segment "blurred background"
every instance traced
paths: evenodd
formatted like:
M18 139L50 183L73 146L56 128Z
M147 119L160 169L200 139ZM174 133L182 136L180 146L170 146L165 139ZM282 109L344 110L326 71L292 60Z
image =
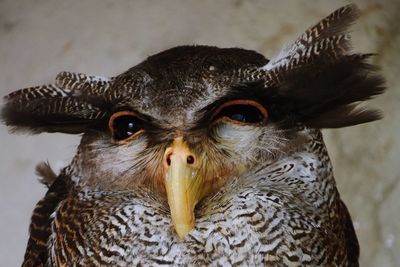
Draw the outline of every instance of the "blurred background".
M141 0L98 1L94 0L72 1L37 0L0 0L0 97L17 89L52 82L58 72L65 70L107 76L119 74L152 54L177 45L188 44L205 44L223 47L239 47L256 50L268 57L279 51L280 47L294 38L304 30L334 10L351 1L292 1L288 0L272 1L262 0L256 1L226 0L215 1ZM361 247L360 266L400 266L400 140L400 122L399 118L400 104L400 36L400 0L354 0L362 10L362 15L357 24L352 28L355 51L379 53L373 60L381 66L389 88L386 94L370 102L369 106L382 109L385 116L384 120L350 128L323 131L332 160L339 190L352 215ZM29 219L34 206L46 191L34 174L35 165L41 160L48 160L54 168L59 169L69 163L79 141L79 136L56 134L43 134L38 136L10 135L4 125L0 126L0 266L18 266L22 261L28 234Z

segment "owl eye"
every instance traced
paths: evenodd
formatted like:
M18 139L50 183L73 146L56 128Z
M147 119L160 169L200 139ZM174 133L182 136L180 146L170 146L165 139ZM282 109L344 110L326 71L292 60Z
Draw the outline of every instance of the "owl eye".
M137 117L136 113L128 111L120 111L122 112L117 112L112 115L109 121L109 127L112 134L113 140L119 143L125 143L134 138L138 134L143 131L142 126L143 128L143 121Z
M214 114L213 119L213 124L217 123L223 120L238 124L258 124L265 123L268 117L268 113L266 109L262 105L255 101L251 100L234 100L225 103L218 108Z

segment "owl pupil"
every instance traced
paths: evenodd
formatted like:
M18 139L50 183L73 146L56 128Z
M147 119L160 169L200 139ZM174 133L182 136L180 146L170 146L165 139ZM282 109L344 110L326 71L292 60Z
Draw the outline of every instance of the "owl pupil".
M113 129L113 138L117 141L123 140L131 136L141 129L141 122L137 117L130 115L122 115L120 116L115 118L112 125Z
M221 118L226 117L234 121L236 121L244 123L258 123L263 121L264 120L264 116L260 109L252 105L242 104L238 104L234 105L231 105L224 108L223 108L217 116L217 118Z
M246 122L246 116L243 114L239 114L239 113L237 114L233 114L231 117L231 119L243 122Z

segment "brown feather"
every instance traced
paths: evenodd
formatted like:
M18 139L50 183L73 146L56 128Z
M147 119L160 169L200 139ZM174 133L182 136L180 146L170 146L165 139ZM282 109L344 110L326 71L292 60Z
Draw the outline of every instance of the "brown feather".
M49 237L51 233L51 223L53 219L51 215L59 204L66 196L68 192L68 186L65 177L59 176L53 183L46 194L37 204L33 212L29 229L30 234L23 262L21 267L26 267L47 266L46 264L49 256L48 252L47 243Z

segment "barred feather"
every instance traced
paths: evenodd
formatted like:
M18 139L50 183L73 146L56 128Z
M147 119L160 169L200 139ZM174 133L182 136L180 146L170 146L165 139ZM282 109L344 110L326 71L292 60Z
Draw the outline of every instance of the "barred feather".
M368 63L369 54L348 54L351 45L348 28L359 16L359 10L353 3L338 9L302 34L298 39L289 46L285 47L281 52L264 66L254 70L248 77L248 82L262 81L264 85L269 104L277 106L278 117L285 117L293 123L301 123L311 127L320 128L332 128L349 126L376 120L382 118L377 110L357 109L358 102L367 100L384 92L384 80L377 72L377 68Z
M335 11L315 25L307 30L290 45L284 47L280 53L271 60L264 66L260 69L267 71L271 74L274 73L279 75L275 78L279 78L284 72L292 70L305 64L311 63L316 59L323 57L324 60L333 62L338 58L346 54L350 47L350 37L347 31L348 27L359 17L359 10L356 5L350 4ZM271 79L276 76L271 75Z
M95 97L100 98L104 97L105 92L111 87L114 78L109 78L98 76L88 75L81 73L66 72L62 72L57 75L56 80L56 85L62 88L70 90L74 95L81 96L87 96L91 98Z
M50 132L79 133L84 131L89 127L106 116L108 111L103 108L103 92L109 88L112 80L96 76L91 76L68 72L61 72L56 78L55 84L46 85L22 89L14 92L4 97L5 105L2 109L2 118L6 125L12 126L14 131L29 131L33 133L37 133L45 131Z

